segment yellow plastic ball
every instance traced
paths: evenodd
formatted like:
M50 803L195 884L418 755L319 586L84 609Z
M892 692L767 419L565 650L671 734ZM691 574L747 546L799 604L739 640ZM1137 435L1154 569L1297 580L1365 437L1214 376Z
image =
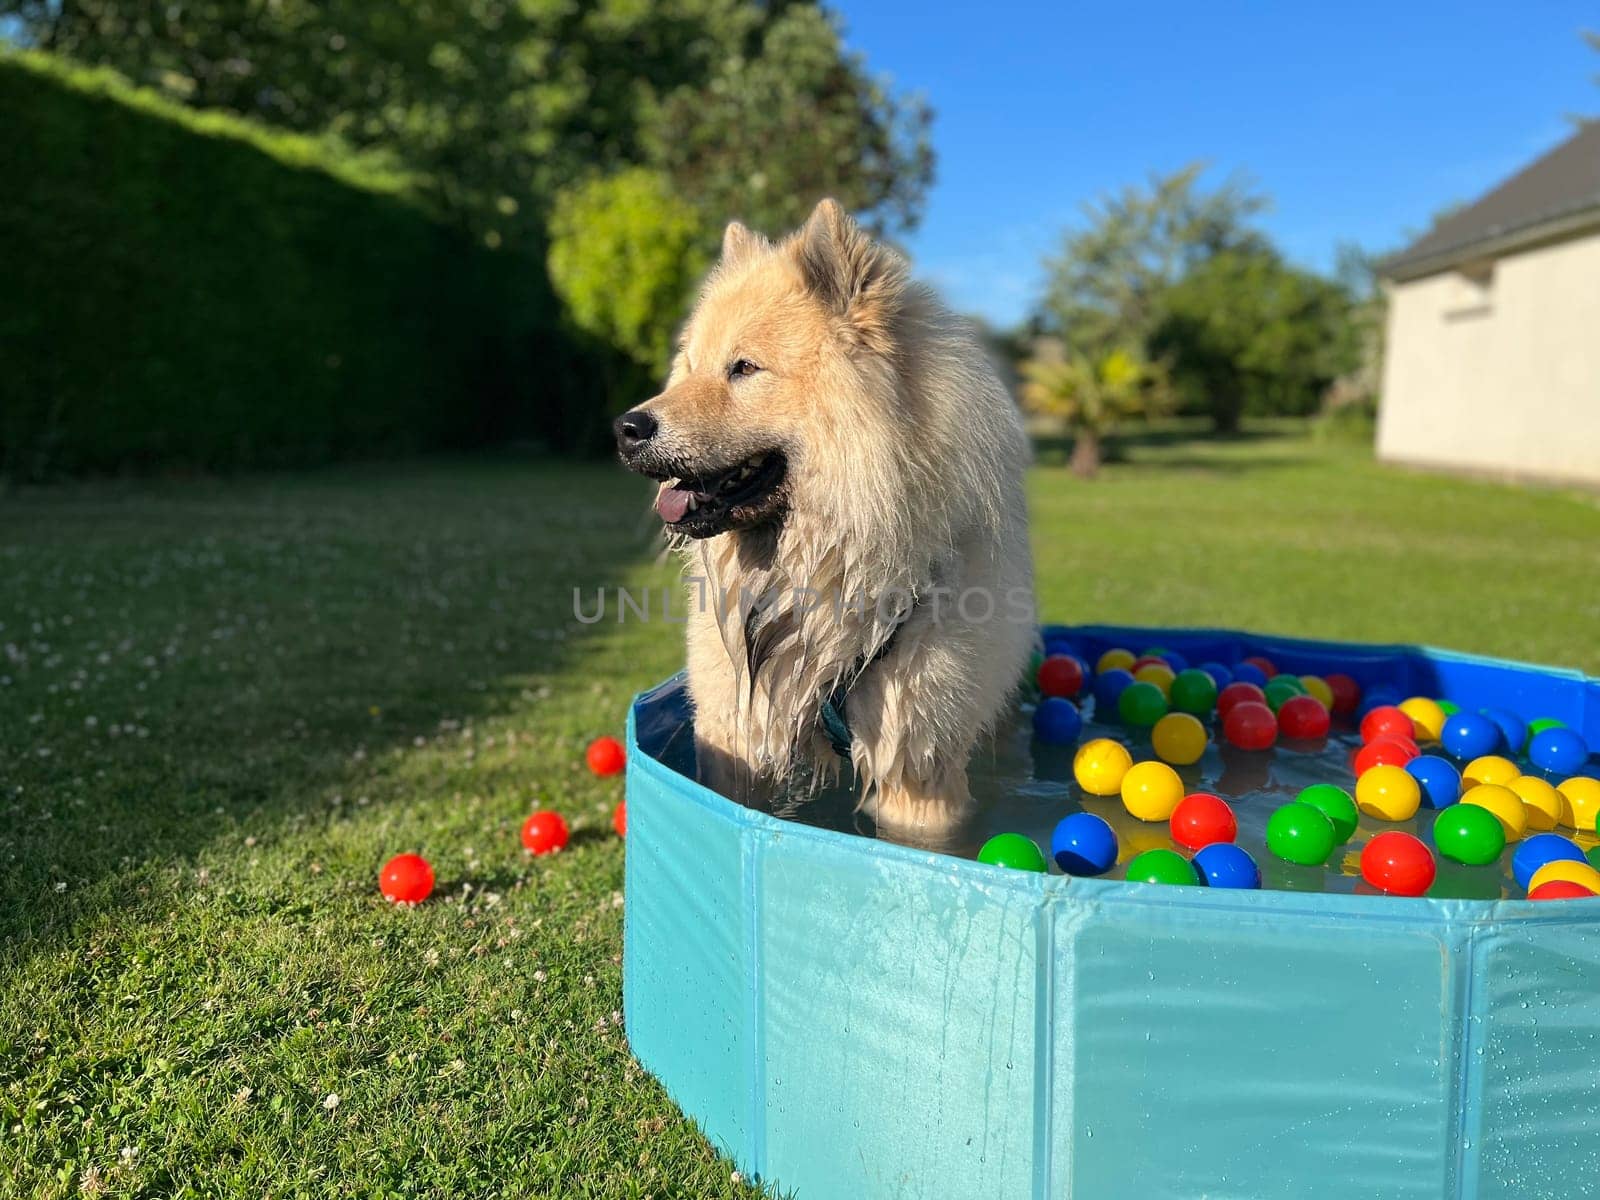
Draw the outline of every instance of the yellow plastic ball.
M1385 821L1405 821L1414 816L1420 807L1421 791L1417 780L1401 766L1380 765L1371 768L1361 775L1356 784L1355 799L1361 812Z
M1564 803L1563 798L1556 788L1544 780L1533 776L1520 776L1506 785L1523 800L1528 830L1541 831L1553 830L1562 819Z
M1204 725L1194 716L1187 713L1169 713L1158 721L1152 729L1152 744L1157 755L1165 762L1178 765L1194 764L1203 754L1208 743L1208 736Z
M1136 658L1132 652L1123 648L1112 648L1104 652L1096 662L1096 673L1104 673L1110 670L1117 669L1131 670Z
M1494 754L1473 759L1463 771L1463 786L1467 788L1478 785L1489 784L1507 786L1522 775L1521 769L1509 759Z
M1315 696L1331 713L1334 701L1332 690L1322 677L1311 675L1300 676L1300 682L1309 695Z
M1085 743L1076 752L1073 765L1074 777L1085 792L1101 796L1118 795L1124 777L1132 766L1132 757L1126 748L1114 740L1102 738Z
M1136 681L1150 683L1158 687L1170 701L1171 686L1176 674L1168 667L1158 663L1150 663L1133 673Z
M1121 795L1124 806L1131 815L1143 821L1152 822L1166 822L1184 796L1183 784L1176 772L1165 763L1150 761L1136 764L1127 771L1121 782Z
M1411 719L1416 730L1417 741L1438 741L1447 715L1436 701L1420 696L1407 699L1398 706Z
M1496 784L1480 784L1468 788L1461 798L1460 803L1475 805L1487 809L1499 819L1505 831L1507 842L1515 842L1523 837L1527 829L1527 815L1526 808L1519 794L1507 786Z
M1530 879L1528 888L1530 892L1544 883L1559 880L1575 883L1600 894L1600 873L1591 864L1568 860L1557 860L1548 863L1536 870Z
M1600 815L1600 781L1586 776L1580 776L1567 779L1556 787L1562 799L1562 809L1561 824L1578 831L1597 832L1597 819Z

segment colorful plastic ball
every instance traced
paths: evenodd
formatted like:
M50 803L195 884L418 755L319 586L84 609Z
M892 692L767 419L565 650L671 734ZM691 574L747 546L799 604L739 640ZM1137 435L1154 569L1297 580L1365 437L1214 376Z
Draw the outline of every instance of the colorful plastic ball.
M1361 774L1357 780L1355 798L1360 811L1375 818L1387 821L1406 821L1416 815L1421 803L1421 788L1416 779L1400 765L1380 764Z
M1076 753L1073 765L1074 777L1082 790L1092 795L1109 796L1118 794L1124 777L1132 766L1132 754L1121 744L1108 738L1098 738L1082 745Z
M1269 658L1259 655L1246 657L1243 662L1254 667L1264 675L1267 680L1271 680L1279 673L1277 667Z
M1158 756L1165 762L1177 765L1189 765L1197 762L1204 753L1209 741L1205 726L1193 715L1186 713L1170 713L1158 720L1152 730L1152 746Z
M1586 856L1591 865L1596 867L1600 871L1600 844L1587 849Z
M1508 755L1513 757L1522 752L1527 740L1527 724L1515 713L1503 708L1486 708L1481 711L1481 715L1491 720L1501 731L1504 747Z
M1136 856L1127 864L1126 877L1128 881L1168 885L1197 885L1200 881L1194 867L1180 855L1171 850L1159 848L1146 851Z
M1233 675L1229 668L1220 662L1208 661L1201 664L1199 669L1203 671L1210 676L1219 692L1233 681Z
M1279 675L1270 680L1263 690L1266 702L1275 713L1289 700L1304 693L1303 688L1295 677L1284 675Z
M1264 703L1246 701L1234 705L1224 719L1223 733L1229 743L1243 750L1266 750L1273 746L1277 737L1277 720L1271 709Z
M1165 663L1150 663L1133 671L1136 682L1148 683L1157 687L1162 693L1164 699L1169 697L1175 674Z
M1234 841L1237 835L1237 821L1232 809L1223 799L1211 793L1197 792L1184 797L1172 812L1170 819L1170 831L1174 843L1194 851L1214 843Z
M1261 872L1253 857L1243 848L1228 842L1216 842L1203 847L1196 852L1191 864L1203 884L1216 888L1239 889L1259 889L1261 885Z
M1464 785L1468 787L1484 784L1507 785L1522 774L1520 768L1508 758L1496 755L1487 755L1474 759L1468 763L1462 772Z
M1499 819L1505 831L1508 842L1515 842L1521 839L1526 831L1527 823L1525 808L1519 796L1508 787L1496 784L1479 784L1468 787L1460 799L1462 804L1475 805L1487 809Z
M626 762L625 750L618 740L609 736L603 736L591 741L586 750L586 759L588 767L595 775L603 777L614 775L623 770Z
M1440 699L1436 701L1439 708L1447 717L1455 715L1461 711L1460 705L1446 699Z
M1145 650L1146 655L1156 657L1162 660L1176 673L1188 669L1189 663L1185 656L1178 652L1161 646Z
M1410 717L1396 706L1380 706L1369 711L1360 721L1360 736L1363 743L1369 743L1381 737L1403 737L1409 740L1415 740L1415 725Z
M1028 665L1024 673L1024 686L1036 692L1038 690L1037 673L1047 656L1036 649L1030 656Z
M1526 725L1526 740L1522 748L1525 753L1531 743L1532 738L1539 733L1552 728L1565 728L1565 723L1557 718L1547 717L1541 717L1528 721Z
M1529 891L1527 899L1535 901L1545 901L1592 898L1596 896L1595 892L1579 884L1563 880L1551 880Z
M617 803L612 815L612 825L618 836L625 838L627 830L627 819L626 804L625 800Z
M1135 655L1129 650L1122 648L1111 648L1102 653L1097 660L1095 669L1097 674L1102 674L1111 670L1122 670L1131 672L1131 668L1136 660Z
M1177 673L1170 686L1169 695L1172 708L1177 711L1203 716L1214 710L1218 697L1218 688L1211 675L1201 669L1190 668Z
M1565 780L1557 786L1562 799L1562 825L1581 832L1596 832L1597 820L1600 816L1600 781L1587 776L1578 776Z
M1045 657L1060 655L1080 657L1079 649L1075 640L1068 636L1059 634L1046 634L1043 640Z
M1309 740L1325 737L1329 732L1331 720L1329 711L1322 701L1311 695L1302 695L1289 698L1276 712L1281 734L1288 739Z
M569 838L569 830L565 821L558 813L541 810L533 813L524 821L521 831L521 840L524 847L534 855L542 855L558 851L567 845Z
M1485 715L1462 712L1446 717L1439 733L1439 741L1445 751L1459 760L1466 761L1497 753L1503 738L1501 727Z
M1135 764L1123 775L1120 790L1123 805L1130 814L1141 820L1151 822L1168 821L1184 795L1182 781L1174 770L1165 763L1152 761Z
M1024 871L1043 872L1047 870L1046 860L1036 844L1029 838L1021 834L1008 832L995 835L986 841L978 852L978 862Z
M1416 731L1413 736L1417 740L1438 741L1446 716L1435 700L1426 697L1416 696L1407 699L1398 706L1412 721Z
M1434 881L1437 867L1426 845L1413 835L1399 831L1387 831L1372 838L1362 850L1360 860L1362 877L1370 885L1390 894L1404 896L1423 896Z
M1057 696L1045 696L1036 707L1033 717L1034 736L1041 742L1048 745L1071 745L1076 743L1081 733L1082 721L1080 713L1071 701Z
M1263 688L1270 677L1256 665L1248 661L1244 661L1233 665L1232 672L1234 681L1247 683L1259 688Z
M1117 862L1118 840L1112 826L1097 814L1076 811L1057 823L1051 838L1051 856L1062 871L1074 876L1098 876L1110 870Z
M1421 753L1413 741L1395 736L1382 736L1364 745L1354 754L1353 769L1358 779L1378 766L1403 767Z
M1541 831L1553 830L1564 818L1565 800L1557 788L1541 778L1534 776L1520 776L1506 785L1522 799L1529 829Z
M1266 834L1267 847L1276 856L1286 861L1306 866L1324 865L1337 844L1334 826L1327 816L1317 808L1296 801L1279 807L1268 820Z
M1586 861L1581 863L1563 859L1558 859L1546 863L1534 871L1528 881L1529 892L1551 881L1560 880L1580 885L1600 895L1600 872Z
M1333 704L1333 695L1332 690L1323 678L1313 675L1304 675L1299 677L1299 681L1304 689L1305 693L1314 697L1327 709L1331 712Z
M1157 655L1147 652L1137 658L1130 669L1137 679L1139 671L1146 667L1154 665L1171 669L1165 659Z
M1560 834L1546 832L1532 835L1519 844L1512 858L1512 873L1519 886L1525 890L1529 889L1535 873L1550 862L1567 861L1590 865L1583 851L1576 843Z
M1168 710L1166 696L1156 684L1144 681L1137 681L1125 688L1118 699L1118 713L1124 723L1141 728L1152 727Z
M1534 766L1555 776L1572 776L1583 766L1588 757L1588 746L1580 734L1568 728L1558 727L1543 730L1533 735L1528 744L1527 757Z
M1354 712L1361 703L1361 689L1353 678L1344 673L1330 673L1323 677L1333 697L1330 708L1334 713L1342 715Z
M1433 825L1433 839L1441 854L1452 861L1474 866L1490 864L1499 858L1506 845L1505 831L1497 817L1486 809L1473 805L1452 804L1440 812Z
M1217 714L1225 720L1233 707L1240 703L1247 702L1265 704L1265 697L1260 687L1250 683L1236 681L1224 687L1219 693L1216 704Z
M1047 697L1074 698L1082 691L1086 674L1084 666L1078 659L1069 655L1054 655L1044 659L1036 674L1036 682L1040 692Z
M1456 804L1461 792L1461 777L1454 765L1444 758L1436 755L1420 755L1403 764L1405 768L1417 781L1422 791L1422 803L1429 808L1440 809Z
M1317 809L1327 816L1334 829L1337 844L1345 844L1354 834L1358 824L1358 809L1354 799L1347 791L1333 784L1322 783L1308 786L1297 795L1296 801Z
M1121 693L1134 683L1132 673L1122 668L1111 668L1096 676L1093 685L1096 713L1102 721L1116 720Z
M387 861L380 870L379 882L381 895L390 902L409 905L419 903L427 899L433 889L435 881L434 871L426 859L417 854L405 853L396 856Z
M1358 717L1363 718L1371 712L1380 707L1396 707L1402 698L1398 690L1391 685L1379 684L1367 688L1356 710Z

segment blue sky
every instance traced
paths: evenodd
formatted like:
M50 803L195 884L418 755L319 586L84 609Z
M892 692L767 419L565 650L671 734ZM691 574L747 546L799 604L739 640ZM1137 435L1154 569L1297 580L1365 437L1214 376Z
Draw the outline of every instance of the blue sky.
M1310 267L1328 268L1339 241L1392 249L1446 204L1473 198L1567 136L1571 114L1600 115L1600 56L1587 48L1578 31L1600 27L1600 5L1549 0L1357 3L1055 3L994 0L985 4L940 5L916 0L836 0L849 43L904 90L920 90L934 106L938 174L921 227L906 240L920 275L941 287L954 305L1004 324L1025 314L1040 286L1040 262L1089 198L1199 158L1211 162L1213 182L1234 170L1246 171L1275 202L1265 224L1291 258Z

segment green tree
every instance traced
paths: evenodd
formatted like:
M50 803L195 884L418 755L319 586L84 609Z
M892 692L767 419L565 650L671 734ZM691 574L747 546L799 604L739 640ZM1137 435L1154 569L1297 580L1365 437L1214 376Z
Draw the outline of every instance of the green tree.
M1171 359L1175 383L1186 407L1208 412L1219 432L1235 432L1244 412L1306 415L1315 411L1328 385L1353 367L1358 359L1349 329L1350 305L1344 290L1336 284L1288 265L1269 248L1227 249L1194 265L1181 279L1160 293L1150 345L1154 352Z
M1143 357L1137 350L1118 348L1096 355L1074 348L1056 337L1040 338L1031 357L1021 365L1023 405L1031 412L1060 419L1074 440L1070 469L1081 478L1094 478L1101 464L1103 440L1123 421L1146 419L1167 409L1171 395L1164 366Z

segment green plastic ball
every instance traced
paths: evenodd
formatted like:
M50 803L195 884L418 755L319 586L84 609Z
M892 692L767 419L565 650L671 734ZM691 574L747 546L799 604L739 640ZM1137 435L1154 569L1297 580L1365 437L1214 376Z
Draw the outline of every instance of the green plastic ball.
M1459 714L1461 710L1459 706L1453 702L1441 699L1436 701L1439 708L1446 716L1450 716Z
M1591 865L1600 871L1600 844L1586 851L1586 856Z
M1269 681L1263 690L1267 704L1275 712L1290 699L1296 696L1307 694L1303 685L1294 677L1280 674Z
M1046 861L1039 847L1028 837L1015 833L1001 833L987 840L978 853L978 862L1020 870L1046 872Z
M1130 861L1127 868L1126 877L1128 881L1171 885L1198 885L1199 878L1190 862L1174 851L1166 849L1152 849L1139 854Z
M1118 710L1122 720L1128 725L1140 727L1151 727L1168 712L1167 699L1159 687L1149 682L1137 681L1124 688L1118 700Z
M1214 680L1206 671L1190 668L1177 673L1171 685L1171 706L1174 710L1200 716L1206 716L1214 710L1219 694Z
M1479 866L1495 862L1506 846L1505 830L1498 817L1488 809L1474 804L1453 804L1440 811L1433 826L1433 840L1441 855L1458 863Z
M1307 787L1300 792L1296 799L1298 803L1306 804L1321 811L1329 820L1333 827L1337 843L1343 844L1349 841L1358 826L1358 807L1349 792L1332 784L1316 784Z
M1320 809L1297 801L1285 805L1276 810L1268 820L1266 835L1268 848L1275 855L1287 861L1307 866L1324 865L1336 846L1336 836L1333 823Z

